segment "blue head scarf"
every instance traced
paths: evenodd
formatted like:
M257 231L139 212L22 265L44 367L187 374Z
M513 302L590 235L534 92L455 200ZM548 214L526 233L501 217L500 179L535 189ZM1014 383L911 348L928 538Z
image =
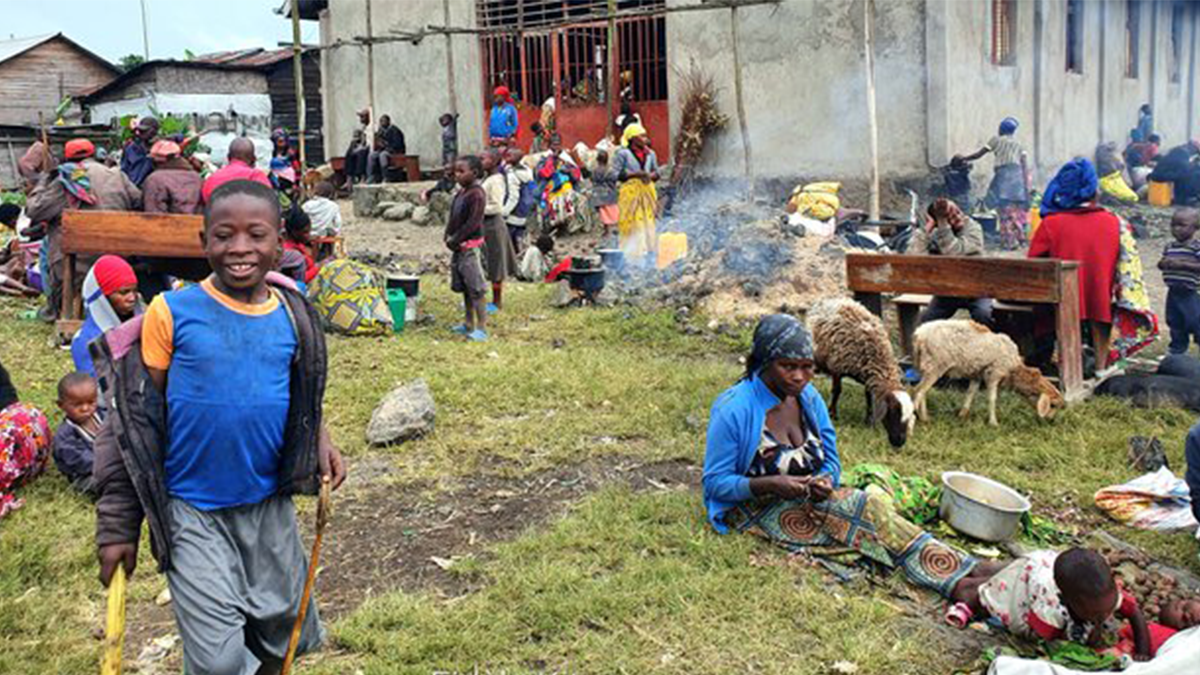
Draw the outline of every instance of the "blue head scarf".
M1017 130L1019 123L1014 117L1007 117L999 124L999 134L1004 136L1011 135Z
M772 361L780 359L814 359L814 349L810 335L801 322L793 316L782 314L773 314L761 319L754 332L752 352L747 360L746 378L756 375Z
M1085 158L1078 157L1063 166L1047 186L1041 203L1040 212L1043 217L1057 212L1078 208L1095 197L1099 186L1097 174L1093 164Z

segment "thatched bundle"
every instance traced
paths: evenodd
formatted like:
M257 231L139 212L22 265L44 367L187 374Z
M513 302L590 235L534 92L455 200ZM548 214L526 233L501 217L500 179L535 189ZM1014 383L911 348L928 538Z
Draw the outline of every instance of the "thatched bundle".
M672 184L681 189L691 180L695 167L699 161L706 141L711 135L721 130L728 124L729 118L718 110L716 102L717 92L712 77L702 70L693 62L686 71L679 71L683 94L683 102L680 127L674 141L673 156L675 166L672 176Z

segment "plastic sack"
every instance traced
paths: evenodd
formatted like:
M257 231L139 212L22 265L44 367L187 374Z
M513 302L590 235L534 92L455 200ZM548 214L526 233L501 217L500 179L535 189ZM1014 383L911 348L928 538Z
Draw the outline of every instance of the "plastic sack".
M841 183L831 182L808 183L795 189L788 203L792 212L801 216L821 221L825 221L835 217L840 207L840 200L837 194L841 187Z
M1135 203L1139 201L1137 194L1131 189L1125 181L1120 171L1116 171L1102 177L1099 182L1101 191L1109 196L1124 202Z
M1163 466L1158 472L1146 474L1125 484L1107 487L1098 491L1093 498L1097 507L1118 522L1140 529L1163 531L1182 529L1195 529L1198 524L1191 510L1191 500L1188 487L1184 480L1177 477L1167 468Z
M383 335L392 330L392 316L386 300L382 277L369 267L349 259L335 259L324 264L318 274L312 281L309 291L309 297L321 317L326 330L347 335Z

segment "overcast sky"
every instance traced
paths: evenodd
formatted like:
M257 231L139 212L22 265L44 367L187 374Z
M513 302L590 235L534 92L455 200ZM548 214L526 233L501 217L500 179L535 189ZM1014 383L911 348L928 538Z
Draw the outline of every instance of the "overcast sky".
M284 0L145 0L151 58L183 58L185 48L197 54L251 47L276 48L278 41L291 41L291 24L285 17L272 13ZM114 62L129 53L143 54L141 0L0 0L0 39L62 32L88 49ZM314 44L320 39L317 21L301 21L303 43Z

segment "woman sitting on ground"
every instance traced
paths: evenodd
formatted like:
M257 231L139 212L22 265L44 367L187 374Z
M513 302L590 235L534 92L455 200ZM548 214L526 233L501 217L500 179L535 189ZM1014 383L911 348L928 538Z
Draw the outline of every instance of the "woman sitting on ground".
M89 271L83 283L82 291L86 312L84 322L72 338L71 351L76 371L96 376L92 358L87 345L101 335L141 313L140 299L138 293L138 280L132 267L123 258L113 255L104 255L99 258Z
M0 518L21 507L24 502L13 494L14 489L30 482L43 473L50 459L52 437L46 416L38 408L18 402L18 393L4 367L0 363Z
M899 515L885 492L837 487L841 470L836 434L822 398L811 383L815 369L813 344L808 333L798 320L786 314L764 317L755 330L752 350L743 379L718 397L711 410L703 477L704 497L710 523L720 534L730 531L749 532L791 551L805 549L816 555L853 549L863 559L889 570L901 568L911 582L931 589L948 598L955 586L977 565L975 559L939 541Z
M283 235L281 239L283 252L280 266L282 271L307 286L316 276L321 268L314 258L311 241L311 220L308 214L297 205L285 211Z

